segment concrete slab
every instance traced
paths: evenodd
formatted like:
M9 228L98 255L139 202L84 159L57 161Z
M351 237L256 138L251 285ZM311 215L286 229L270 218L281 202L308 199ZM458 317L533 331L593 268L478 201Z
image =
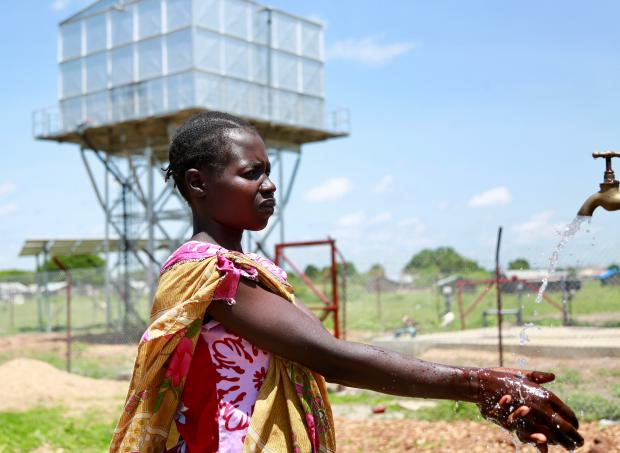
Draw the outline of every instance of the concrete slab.
M527 326L523 327L508 327L503 330L504 351L527 356L585 357L620 357L620 328L566 327L552 327ZM489 351L497 351L497 327L460 331L419 335L413 338L405 337L384 336L373 339L372 344L383 348L397 351L409 355L416 356L431 348L461 349L473 349Z

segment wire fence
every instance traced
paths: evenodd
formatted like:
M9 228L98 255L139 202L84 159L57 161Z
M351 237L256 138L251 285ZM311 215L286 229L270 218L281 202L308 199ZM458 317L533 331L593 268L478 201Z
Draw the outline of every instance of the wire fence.
M137 275L129 281L130 294L127 302L120 289L127 286L121 279L111 278L106 291L105 272L101 269L71 270L70 283L63 271L39 273L33 279L0 278L0 345L4 342L19 345L12 348L0 348L0 362L18 356L39 359L87 376L125 379L131 371L139 339L145 329L150 309L149 291L145 282ZM346 294L340 297L340 319L347 323L340 326L349 339L361 340L381 334L404 334L412 336L439 331L455 331L461 329L457 291L450 292L430 281L422 285L409 282L398 282L369 273L358 273L348 277ZM620 326L620 303L618 285L602 285L598 280L585 281L571 296L571 317L573 324L586 325L595 318L601 326ZM506 325L533 322L539 325L563 325L562 312L549 302L535 303L536 291L516 292L505 291L504 307L509 310L519 310L520 317L503 318ZM495 306L494 289L484 299L478 300L487 285L479 285L462 292L462 305L467 311L466 328L475 328L496 325L496 316L486 316ZM321 302L299 277L289 273L297 298L321 316ZM318 275L313 277L314 284L326 294L331 294L331 279ZM562 304L562 292L551 286L550 297ZM333 329L330 317L325 323L327 328ZM452 320L445 315L453 312Z

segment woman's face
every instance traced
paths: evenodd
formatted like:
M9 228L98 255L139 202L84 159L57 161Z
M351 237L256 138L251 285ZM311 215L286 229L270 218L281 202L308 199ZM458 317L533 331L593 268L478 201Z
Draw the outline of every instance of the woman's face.
M276 203L274 195L276 186L269 178L271 168L263 141L257 133L246 129L234 129L227 132L230 144L230 149L226 166L219 172L212 170L205 186L204 207L212 218L222 225L241 230L244 229L256 231L264 228L274 211Z

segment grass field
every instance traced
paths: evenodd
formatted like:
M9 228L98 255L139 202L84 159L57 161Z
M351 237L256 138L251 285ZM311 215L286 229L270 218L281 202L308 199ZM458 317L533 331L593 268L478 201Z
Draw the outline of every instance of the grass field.
M401 291L376 293L367 289L368 281L360 275L349 279L347 292L346 315L348 330L376 332L389 331L401 326L403 316L410 315L421 333L429 333L441 330L456 330L460 328L457 298L453 296L452 307L456 320L446 328L441 328L439 322L443 307L443 299L433 287ZM601 313L620 312L620 287L603 286L597 281L587 281L576 294L570 305L575 324L588 325L583 321L578 320L580 316ZM10 306L6 303L0 304L0 335L7 335L23 332L39 331L38 310L41 299L31 298L21 305ZM102 296L91 297L77 294L72 297L72 327L76 332L93 331L104 331L106 324L105 304ZM520 299L514 294L502 294L504 308L522 308L524 322L534 322L538 325L547 326L561 325L561 312L545 300L539 304L535 303L535 293L526 291ZM50 296L51 327L55 331L63 331L66 325L65 295L61 294ZM465 319L466 328L482 327L482 310L496 307L496 294L493 288ZM318 306L321 302L304 284L293 277L292 282L298 298L308 306ZM463 305L466 311L484 289L485 285L479 285L474 292L463 292ZM135 308L143 320L147 320L149 307L144 295L136 297ZM113 299L111 308L113 323L119 326L122 313L119 299ZM562 304L561 292L546 292L557 304ZM598 323L610 327L620 325L620 321L616 319ZM490 326L495 322L495 318L489 318ZM323 291L329 295L330 288L326 287ZM325 324L331 326L329 319ZM341 300L341 318L343 313ZM507 318L507 322L515 321Z
M114 427L116 420L108 415L103 417L96 411L91 411L75 416L65 416L65 410L61 407L53 408L36 408L21 412L0 412L0 452L26 452L41 448L54 451L61 449L67 451L96 452L106 451L110 441L110 434Z
M107 448L117 411L101 412L94 408L77 415L59 405L50 407L0 412L0 452L43 451L103 451ZM431 288L378 294L366 290L365 281L354 277L349 283L347 310L347 329L359 337L392 330L401 326L403 315L409 315L422 333L459 329L458 317L448 328L439 327L439 315L444 303ZM571 360L552 365L559 379L549 387L570 404L583 421L604 419L620 420L620 365L612 361L593 361L586 363ZM105 312L102 301L78 294L74 298L72 316L78 340L73 343L73 372L89 377L115 379L128 374L132 367L135 350L135 334L112 333L116 344L94 343L81 339L79 335L105 332ZM362 391L351 394L332 394L331 401L337 407L362 407L370 415L370 406L383 405L388 415L414 421L482 422L474 405L440 401L433 406L414 410L405 407L404 399ZM0 348L0 364L17 357L31 357L51 364L60 370L65 368L63 333L65 316L63 296L53 296L52 303L55 313L52 324L57 333L45 341L17 342L14 347ZM607 314L620 311L620 288L600 286L599 282L586 282L573 300L572 311L577 320L586 315ZM0 333L8 339L37 337L29 334L38 329L36 300L15 306L11 314L5 305L0 314ZM545 326L561 324L561 313L546 302L535 304L535 294L524 295L521 301L514 295L504 294L503 301L506 308L522 307L525 321ZM466 320L468 328L481 327L483 309L495 306L495 294L492 290ZM298 297L311 306L316 300L306 287L297 282ZM465 293L462 298L466 308L471 304L483 288L479 287L477 293ZM137 303L142 316L146 319L147 303L144 298ZM488 366L484 362L474 363L477 355L462 359L471 365ZM531 360L528 366L545 368L549 362ZM551 297L561 303L557 293L550 293ZM459 357L449 358L449 363L458 363ZM12 314L12 326L6 319ZM616 323L613 316L607 325Z
M348 330L378 332L393 330L401 326L403 316L408 315L414 320L420 333L427 333L460 329L458 306L455 296L452 305L456 320L446 328L440 327L440 314L443 309L443 298L433 289L424 289L378 294L366 291L362 282L356 282L349 286L346 310ZM571 303L571 311L576 323L584 326L587 322L578 321L580 316L601 313L620 313L620 288L611 286L602 286L596 281L585 282L581 290L577 292ZM561 312L544 299L539 305L535 303L536 293L528 292L519 299L515 294L502 294L503 308L522 308L524 322L533 322L538 325L545 326L561 325ZM475 328L482 327L482 310L496 307L496 294L493 288L465 320L466 328ZM463 306L468 309L485 287L481 284L474 293L463 293ZM317 304L318 300L303 286L298 292L299 296L304 303ZM551 292L546 294L557 303L562 304L561 293ZM608 327L620 325L616 319L602 324ZM495 325L496 320L490 317L488 325ZM506 319L508 323L515 319Z

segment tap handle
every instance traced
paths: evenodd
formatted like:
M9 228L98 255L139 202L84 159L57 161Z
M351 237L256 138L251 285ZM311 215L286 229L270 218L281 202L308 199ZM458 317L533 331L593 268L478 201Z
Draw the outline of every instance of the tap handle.
M620 152L616 151L606 150L608 151L593 152L592 155L593 158L604 158L609 159L615 157L620 157Z
M604 183L618 183L615 180L615 176L612 167L612 163L611 161L613 157L620 157L620 152L608 150L607 151L595 152L592 153L593 158L605 158L606 162L606 170L604 173Z

